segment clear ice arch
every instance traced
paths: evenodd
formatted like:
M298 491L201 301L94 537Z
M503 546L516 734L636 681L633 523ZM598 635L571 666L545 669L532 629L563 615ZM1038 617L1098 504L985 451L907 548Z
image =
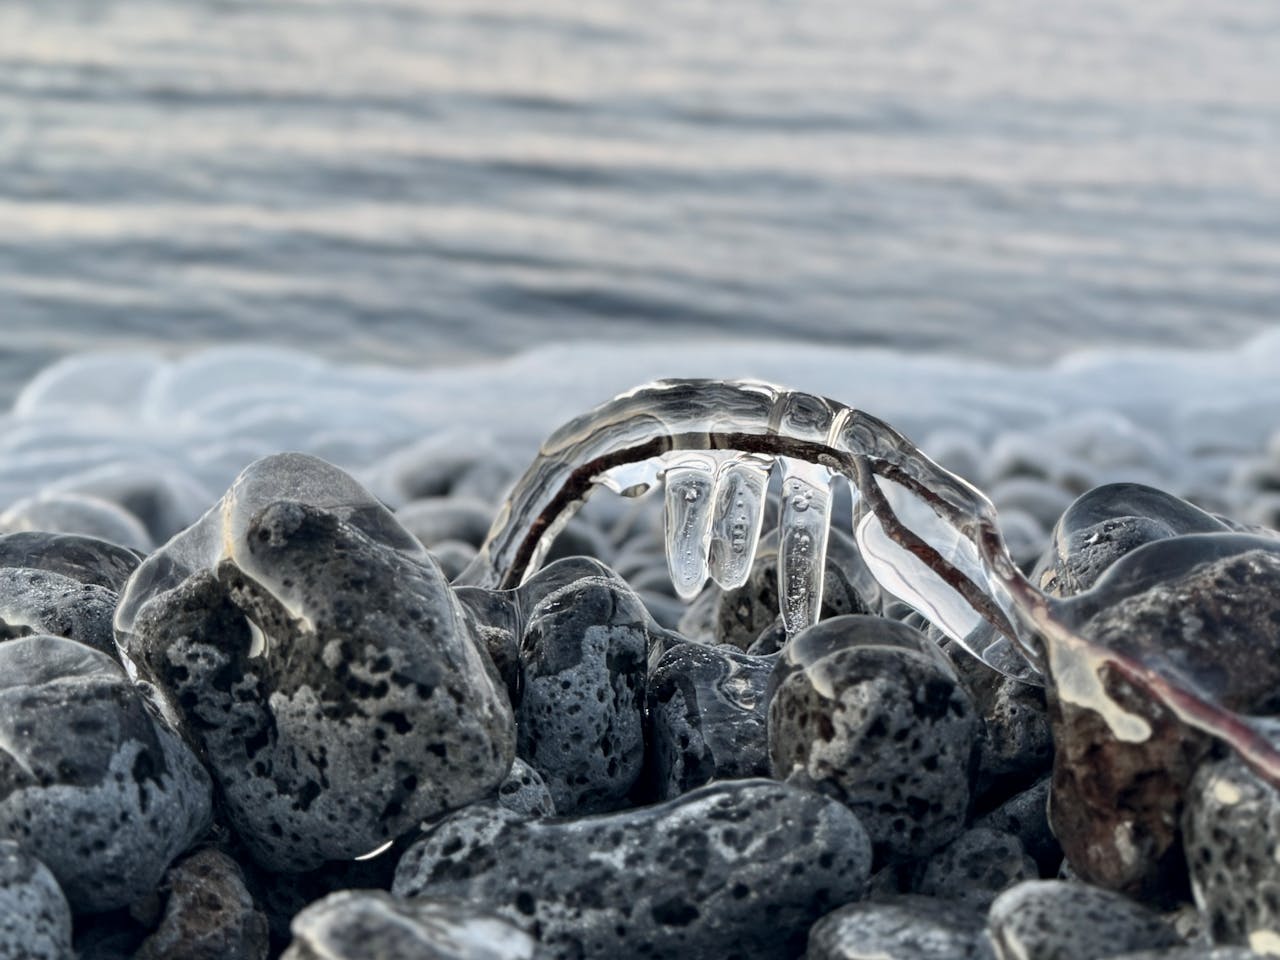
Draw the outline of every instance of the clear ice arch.
M763 497L768 473L777 463L782 471L783 499L779 527L779 588L784 626L789 637L813 621L820 607L831 476L845 476L854 494L854 534L866 565L883 589L906 601L988 666L1025 681L1047 678L1060 698L1100 714L1118 740L1141 743L1152 735L1147 719L1124 708L1109 694L1104 674L1134 686L1187 724L1227 743L1260 775L1280 788L1280 753L1260 720L1226 709L1165 659L1142 661L1107 648L1080 632L1063 603L1040 592L1011 560L991 501L971 484L943 469L883 420L830 399L751 380L661 380L632 389L563 425L550 436L504 503L474 561L454 583L508 590L535 573L555 537L597 486L632 496L665 479L668 560L678 592L689 597L710 575L723 585L745 575L759 536L759 509L732 516L735 495Z

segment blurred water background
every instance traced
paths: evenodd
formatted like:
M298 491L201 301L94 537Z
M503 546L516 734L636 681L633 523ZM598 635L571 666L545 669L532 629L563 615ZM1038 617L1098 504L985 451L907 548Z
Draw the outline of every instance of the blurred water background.
M330 357L426 366L482 359L551 341L769 337L807 343L865 344L1039 362L1077 345L1232 343L1276 322L1280 300L1280 6L1265 0L1079 0L1054 6L1011 0L593 0L8 0L0 6L0 399L57 355L105 347L197 345L243 339L305 347Z

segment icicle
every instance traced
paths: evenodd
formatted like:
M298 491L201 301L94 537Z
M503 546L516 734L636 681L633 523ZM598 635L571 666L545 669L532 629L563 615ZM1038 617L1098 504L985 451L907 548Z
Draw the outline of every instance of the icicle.
M772 459L753 455L737 455L723 464L717 477L715 491L715 509L708 552L709 573L717 584L727 590L742 586L748 579L760 536Z
M716 458L707 454L682 454L667 467L664 477L666 487L665 520L667 561L673 585L679 597L688 601L697 595L708 576L707 559L714 505L713 494L716 472Z
M778 570L781 612L784 628L789 636L817 621L821 608L831 504L830 488L831 472L828 468L789 458L782 458L782 507L779 525L780 536Z

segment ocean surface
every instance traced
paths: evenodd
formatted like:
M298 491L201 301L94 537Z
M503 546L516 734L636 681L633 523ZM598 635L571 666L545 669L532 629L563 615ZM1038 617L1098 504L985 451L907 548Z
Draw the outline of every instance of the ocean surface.
M332 359L428 368L489 360L553 342L772 341L788 345L877 346L1026 365L1087 345L1230 346L1280 319L1280 6L1265 0L1081 0L1056 6L1012 0L593 0L8 0L0 6L0 404L51 359L88 350L150 348L171 355L200 346L244 340L302 348Z

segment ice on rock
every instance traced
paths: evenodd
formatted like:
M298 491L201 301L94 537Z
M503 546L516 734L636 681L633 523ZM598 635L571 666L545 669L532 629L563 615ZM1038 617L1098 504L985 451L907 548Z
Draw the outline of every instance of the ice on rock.
M47 493L18 500L0 514L0 534L35 531L72 534L93 537L143 552L149 552L154 545L151 536L138 518L121 506L99 497L73 493Z
M116 612L115 629L122 653L126 656L136 614L147 601L177 586L195 571L213 569L221 560L232 560L274 595L286 609L302 616L296 584L283 582L269 570L262 569L251 552L242 549L251 520L263 506L280 500L305 504L332 514L383 546L389 547L415 560L427 562L428 554L422 544L352 477L331 464L305 454L281 454L259 460L244 471L220 501L198 521L146 560L128 582Z
M273 870L303 871L368 853L422 820L492 793L512 764L516 732L510 702L472 624L436 563L384 506L338 468L303 454L283 454L253 464L204 518L144 561L126 586L114 625L122 656L172 704L216 779L226 817L253 858Z

